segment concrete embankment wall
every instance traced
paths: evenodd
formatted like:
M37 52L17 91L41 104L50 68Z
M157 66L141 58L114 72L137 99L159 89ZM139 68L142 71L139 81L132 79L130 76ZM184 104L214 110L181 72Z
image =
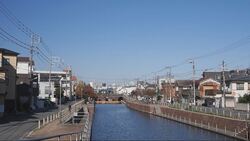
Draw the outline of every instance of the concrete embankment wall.
M248 130L249 130L247 121L233 119L207 114L200 113L171 108L167 107L168 106L156 105L145 104L134 102L126 101L126 105L130 108L143 112L144 112L159 116L173 120L187 124L197 127L212 131L218 133L233 137L238 139L247 140L248 140Z
M92 124L94 119L95 109L95 105L93 104L89 104L87 107L89 116L88 131L86 133L86 140L91 140L92 128Z

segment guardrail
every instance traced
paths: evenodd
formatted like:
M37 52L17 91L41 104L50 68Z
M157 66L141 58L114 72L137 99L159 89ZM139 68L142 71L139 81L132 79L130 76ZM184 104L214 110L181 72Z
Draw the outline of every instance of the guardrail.
M157 104L170 107L170 108L174 108L184 110L195 112L205 113L206 114L210 114L218 116L226 117L234 119L243 120L249 120L250 116L250 113L248 112L240 111L229 109L221 108L211 107L197 106L186 104L182 104L176 103L172 104L168 103L154 103Z
M68 108L66 108L60 112L56 112L52 114L48 115L47 116L40 119L38 119L38 124L37 129L39 129L43 127L51 122L56 120L59 119L64 123L65 122L71 118L72 118L72 117L74 113L75 112L79 111L82 107L83 109L83 106L82 101L80 101L72 105L72 108L75 110L70 109L72 110L70 112Z

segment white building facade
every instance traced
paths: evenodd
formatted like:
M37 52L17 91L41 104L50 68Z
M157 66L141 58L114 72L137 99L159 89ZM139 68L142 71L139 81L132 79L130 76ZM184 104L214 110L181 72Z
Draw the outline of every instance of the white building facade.
M73 85L74 84L70 85L71 81L71 78L68 72L66 71L33 71L38 75L39 91L39 96L37 96L41 99L49 99L54 102L56 101L54 94L56 90L55 85L56 87L56 85L60 87L60 84L63 92L64 92L64 96L71 97L72 97L73 93ZM51 72L50 81L49 83L49 76Z

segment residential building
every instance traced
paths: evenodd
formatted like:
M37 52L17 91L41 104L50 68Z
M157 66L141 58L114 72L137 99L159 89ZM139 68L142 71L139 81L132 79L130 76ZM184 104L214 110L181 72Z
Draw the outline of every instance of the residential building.
M199 86L198 90L199 88L200 97L205 98L209 98L207 97L211 98L215 96L216 96L216 95L220 89L221 85L220 82L217 81L211 78L206 78L202 80L201 79Z
M15 52L7 49L1 48L0 49L0 117L4 115L6 113L15 113L16 111L16 75L17 63L17 59L18 53Z
M225 88L225 95L226 107L234 107L235 103L238 102L239 97L244 95L245 94L249 94L249 91L248 86L249 82L250 70L248 69L245 69L241 70L237 70L225 71L224 73L226 85ZM206 99L207 98L211 98L215 100L215 106L217 107L222 106L223 86L222 72L203 72L203 77L199 87L199 90L202 98Z
M61 85L62 90L64 94L64 96L66 96L70 98L72 98L74 90L73 85L73 83L71 88L71 78L68 71L34 71L35 75L36 73L38 77L39 91L39 93L38 98L43 99L49 99L54 102L56 102L56 98L54 95L56 88L56 87ZM49 83L49 79L50 77L50 81ZM73 93L70 93L71 92Z
M175 88L176 94L180 99L179 100L183 103L188 103L188 102L190 99L193 93L192 89L193 85L193 81L191 80L176 80L175 84Z
M34 109L33 110L37 108L36 104L37 102L37 97L39 93L38 81L37 76L36 74L32 74L32 80L30 70L34 71L34 61L31 62L29 57L18 57L17 60L17 84L16 82L17 88L17 109L20 111L29 111L30 109Z
M250 75L246 75L248 76L239 76L231 78L226 81L228 87L227 92L229 92L235 97L236 101L237 102L238 102L238 98L241 97L242 97L246 94L250 94Z

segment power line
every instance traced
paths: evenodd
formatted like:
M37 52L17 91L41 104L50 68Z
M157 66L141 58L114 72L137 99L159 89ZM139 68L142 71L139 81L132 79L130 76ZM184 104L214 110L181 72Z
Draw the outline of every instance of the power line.
M216 55L222 54L223 53L228 52L234 49L241 47L242 45L250 43L250 36L247 36L233 43L231 43L231 44L215 50L206 54L199 56L191 58L197 60L199 59L209 57Z
M21 21L13 14L12 13L1 1L0 3L0 11L12 24L16 26L16 28L24 33L29 37L33 37L31 36L34 35L37 37L39 36L36 34Z
M0 30L3 32L8 36L12 38L22 44L26 46L30 47L30 45L24 42L23 42L12 35L2 28L0 26Z
M20 44L21 43L23 42L20 42L20 41L16 39L16 41L14 38L14 40L4 34L0 32L1 37L0 35L0 37L5 40L8 40L13 43L19 46L20 47L21 47L27 50L30 50L30 48L24 45ZM18 42L19 42L20 43L18 43Z

